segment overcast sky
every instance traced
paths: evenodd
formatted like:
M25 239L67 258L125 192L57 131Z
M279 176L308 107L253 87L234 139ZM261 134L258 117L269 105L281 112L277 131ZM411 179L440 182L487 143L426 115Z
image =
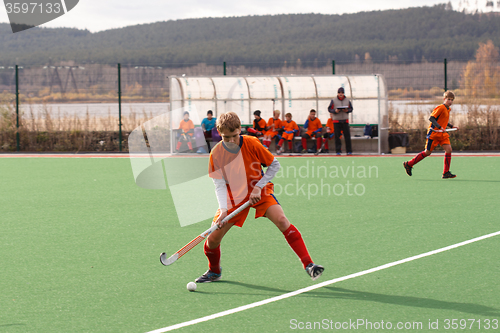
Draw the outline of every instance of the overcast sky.
M81 29L87 29L93 32L132 25L179 19L209 17L239 16L292 13L310 13L333 14L353 13L363 11L383 10L425 6L431 6L448 1L430 0L386 0L382 1L366 0L352 0L348 1L328 0L289 1L285 0L249 0L245 2L232 0L214 0L210 1L202 0L142 0L138 1L124 0L80 0L77 6L65 15L43 25L45 27L73 27ZM9 22L4 6L0 11L0 22Z

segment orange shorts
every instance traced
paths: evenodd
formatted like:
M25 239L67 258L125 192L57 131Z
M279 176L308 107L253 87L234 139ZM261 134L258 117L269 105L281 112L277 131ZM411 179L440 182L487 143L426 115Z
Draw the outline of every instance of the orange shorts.
M279 132L275 131L270 130L266 132L265 133L266 136L270 136L271 138L271 139L275 137L278 133Z
M447 144L450 145L449 135L448 137L444 138L440 138L438 137L433 139L429 138L428 138L426 142L425 149L430 151L432 152L436 146L440 145L442 146Z
M283 133L282 135L282 139L287 140L293 140L294 136L294 133Z
M266 212L268 208L279 203L273 194L268 195L262 195L260 201L256 204L251 206L247 208L231 219L228 223L235 223L233 224L241 228L245 221L251 207L255 208L256 212L255 213L255 218L264 217ZM231 213L244 203L242 202L241 204L228 210L228 215ZM218 209L215 216L213 220L215 222L218 218L220 214L220 209Z

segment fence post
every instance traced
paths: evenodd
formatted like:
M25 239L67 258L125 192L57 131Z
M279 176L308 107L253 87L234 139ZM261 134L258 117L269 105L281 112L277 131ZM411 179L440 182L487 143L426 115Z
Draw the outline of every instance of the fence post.
M119 118L119 150L121 153L122 149L122 128L121 109L121 65L122 64L118 63L118 98Z
M16 93L15 91L16 97L16 148L19 153L20 150L20 143L19 124L19 85L18 70L18 66L16 63L15 67L15 71Z
M332 74L335 75L335 60L332 60Z
M226 63L224 60L223 65L223 75L226 76Z
M448 59L444 58L444 91L447 91L448 90L447 83L447 60Z

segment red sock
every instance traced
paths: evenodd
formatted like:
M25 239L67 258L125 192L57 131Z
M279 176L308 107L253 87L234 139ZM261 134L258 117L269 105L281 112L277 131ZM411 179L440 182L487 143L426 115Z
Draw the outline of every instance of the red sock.
M307 149L307 140L306 138L302 138L302 145L303 149Z
M449 172L451 163L451 153L445 153L444 163L444 167L443 174L446 174L444 173Z
M292 150L292 141L288 141L288 144L289 150Z
M176 150L179 150L182 144L182 142L180 141L177 143Z
M217 274L221 274L220 265L220 256L221 258L220 244L217 248L213 249L209 249L206 241L204 244L204 252L208 259L209 263L209 269L213 272Z
M323 139L325 143L325 146L324 146L326 150L329 150L328 141L328 139L324 138L326 139Z
M278 144L279 147L281 148L285 140L283 139L281 139Z
M271 143L271 140L266 140L266 147L269 148Z
M416 155L412 160L408 161L408 165L411 167L412 167L426 157L428 156L425 153L425 151L422 151L422 152Z
M317 149L319 150L321 148L322 142L322 138L318 138L316 139L317 143Z
M290 227L283 233L288 243L293 250L297 255L301 261L305 269L310 263L313 262L309 254L305 244L301 235L298 229L294 225L290 225Z
M187 142L188 148L192 150L193 148L192 147L192 143L189 141Z

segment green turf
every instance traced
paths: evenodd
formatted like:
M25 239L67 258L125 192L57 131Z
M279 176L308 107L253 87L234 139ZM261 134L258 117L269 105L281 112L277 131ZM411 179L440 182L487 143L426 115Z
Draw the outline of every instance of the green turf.
M280 233L268 220L248 218L243 228L234 228L223 241L223 282L199 285L197 292L189 293L184 287L207 269L201 245L170 267L161 266L158 259L159 252L173 253L210 225L210 220L181 228L178 224L170 193L164 190L146 190L135 186L129 159L1 158L0 281L0 332L146 332L276 296L314 284L303 271L300 264ZM401 157L319 158L279 158L285 172L276 178L278 198L290 220L299 228L314 260L326 267L325 273L319 282L354 273L500 230L498 200L500 192L499 157L453 157L451 170L459 176L451 180L441 180L443 158L432 156L418 164L411 179L404 172ZM373 322L423 322L423 331L428 331L428 321L438 321L442 332L445 319L500 319L500 287L498 283L500 252L500 235L473 244L325 287L297 296L178 330L185 332L292 332L290 321L305 322L331 320L335 323L361 319ZM326 166L327 178L312 177L312 166ZM479 331L477 324L467 332ZM337 192L328 194L326 185Z

